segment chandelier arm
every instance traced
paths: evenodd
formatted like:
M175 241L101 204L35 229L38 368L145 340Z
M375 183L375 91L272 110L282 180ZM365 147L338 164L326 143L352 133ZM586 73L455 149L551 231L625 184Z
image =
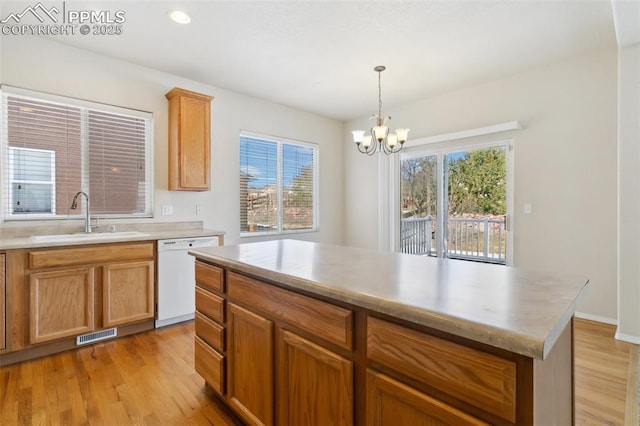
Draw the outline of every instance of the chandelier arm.
M390 149L387 144L385 139L382 143L383 152L387 155L388 155L394 152Z
M359 152L371 156L377 151L375 143L372 143L369 148L366 148L361 145L363 144L357 144L357 148Z

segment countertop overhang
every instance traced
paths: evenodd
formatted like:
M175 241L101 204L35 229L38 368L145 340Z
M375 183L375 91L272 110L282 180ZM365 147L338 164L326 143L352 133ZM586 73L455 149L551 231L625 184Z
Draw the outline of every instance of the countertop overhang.
M571 275L554 274L511 267L395 253L370 251L363 249L293 240L279 240L218 247L191 249L189 253L203 260L293 288L347 303L537 359L544 359L565 327L574 315L578 301L588 285L588 279Z

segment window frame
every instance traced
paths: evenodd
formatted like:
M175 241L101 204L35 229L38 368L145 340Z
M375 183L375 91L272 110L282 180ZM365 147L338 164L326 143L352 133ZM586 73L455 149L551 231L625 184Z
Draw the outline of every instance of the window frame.
M426 155L435 155L438 163L438 173L443 173L444 167L444 155L449 152L458 151L471 151L497 147L506 147L507 188L506 197L506 231L507 245L505 266L513 266L514 256L514 229L513 225L514 193L515 189L514 178L515 138L511 137L499 138L491 133L489 138L463 138L453 137L430 143L426 138L414 140L412 144L399 155L385 161L388 166L388 185L382 184L380 187L381 191L387 194L390 200L389 207L380 208L380 214L385 214L389 231L385 236L388 245L386 249L395 252L400 252L400 204L401 160L420 157ZM438 204L444 206L444 196L441 185L438 185ZM442 238L439 233L444 228L442 224L436 234L438 240ZM435 250L442 254L443 248L440 244ZM443 216L437 220L445 220Z
M145 121L145 170L144 175L147 186L145 197L145 211L141 213L92 213L92 217L123 219L154 218L153 208L154 184L153 180L154 172L154 157L153 153L154 127L153 113L132 108L118 106L21 88L2 84L0 88L0 187L4 191L12 181L9 172L8 114L5 105L5 96L12 96L30 99L40 102L46 102L65 105L81 109L81 123L82 129L81 142L82 158L80 166L82 170L80 187L78 191L89 192L89 186L87 174L89 168L88 123L87 119L89 110L138 118ZM13 213L10 205L11 199L3 196L0 200L0 222L44 220L65 220L82 218L84 214L81 210L76 214L17 214ZM57 183L54 178L54 189Z
M241 130L238 139L238 154L239 176L242 172L242 167L240 155L240 141L243 137L260 140L266 142L271 142L276 144L276 159L277 213L277 230L273 231L242 231L242 227L240 227L240 238L247 238L277 236L294 234L311 233L319 232L319 145L316 143L301 141L289 138L282 137ZM283 179L283 145L289 145L305 147L313 149L313 171L312 210L313 220L311 228L287 230L284 229L283 192L284 188ZM240 190L238 206L241 204L242 191ZM239 220L242 216L240 211ZM241 184L239 180L240 188L241 189Z

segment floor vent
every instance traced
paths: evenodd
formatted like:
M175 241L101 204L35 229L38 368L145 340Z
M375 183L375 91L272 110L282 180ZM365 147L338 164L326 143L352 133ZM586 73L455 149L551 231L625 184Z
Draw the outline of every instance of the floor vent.
M117 328L111 328L113 329L104 330L84 335L77 337L76 341L76 345L81 345L91 343L102 340L117 336Z

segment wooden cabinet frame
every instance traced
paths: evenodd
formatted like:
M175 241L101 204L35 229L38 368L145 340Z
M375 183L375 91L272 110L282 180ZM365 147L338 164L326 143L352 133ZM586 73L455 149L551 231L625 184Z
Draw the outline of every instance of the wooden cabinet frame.
M216 279L218 305L226 309L226 346L227 369L221 373L227 377L228 389L221 399L249 424L313 423L320 398L325 408L331 406L332 416L321 415L323 423L383 425L407 419L407 424L522 425L571 424L573 420L573 320L564 325L559 339L543 361L420 325L398 318L308 292L277 281L277 276L271 275L265 280L235 266L226 268L218 264L211 265L217 276L225 278L223 283ZM202 267L209 267L205 259L198 257ZM332 392L324 392L329 381Z
M0 365L7 365L77 347L76 336L114 326L118 327L118 337L153 329L155 312L155 270L156 250L154 241L145 241L27 249L14 249L4 252L5 266L6 298L5 349L0 348ZM120 313L109 300L109 295L119 292L119 303L126 308ZM132 280L137 281L134 291L128 284ZM135 294L136 301L132 305L128 296Z
M210 104L214 97L178 88L174 88L165 95L169 102L169 190L204 191L210 189L210 158L211 154L210 131Z

